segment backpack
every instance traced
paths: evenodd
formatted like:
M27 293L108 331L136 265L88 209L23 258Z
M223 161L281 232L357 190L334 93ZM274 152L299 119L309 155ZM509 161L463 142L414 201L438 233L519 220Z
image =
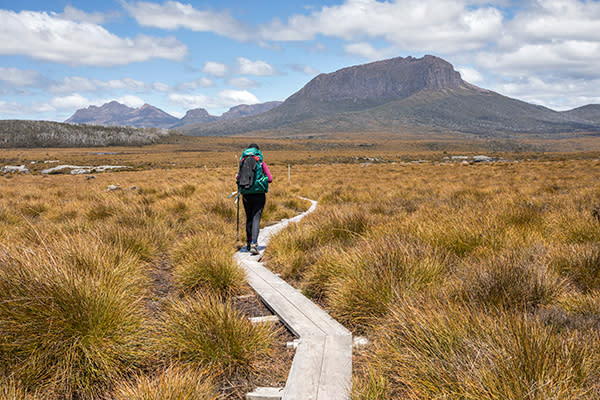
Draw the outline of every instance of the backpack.
M259 149L253 148L247 148L242 154L240 158L240 163L238 172L237 183L240 194L245 194L268 193L268 177L263 172L262 164L263 156Z

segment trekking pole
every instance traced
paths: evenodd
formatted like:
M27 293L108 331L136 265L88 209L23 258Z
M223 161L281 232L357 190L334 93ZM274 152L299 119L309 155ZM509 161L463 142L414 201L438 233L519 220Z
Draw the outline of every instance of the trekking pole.
M239 241L239 201L239 190L235 201L237 203L236 222L236 241L240 242Z
M236 221L236 241L239 241L239 197L240 195L239 190L231 193L228 197L229 198L235 196L235 200L233 201L237 204Z

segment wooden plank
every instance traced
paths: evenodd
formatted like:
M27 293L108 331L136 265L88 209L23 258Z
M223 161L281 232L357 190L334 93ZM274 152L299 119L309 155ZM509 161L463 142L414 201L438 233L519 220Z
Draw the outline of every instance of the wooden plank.
M325 336L311 338L307 340L303 338L300 342L296 351L284 390L282 399L289 400L318 400L318 387L321 376L321 369L325 343Z
M286 282L267 269L259 262L260 256L253 256L246 252L238 252L234 257L246 271L248 282L262 300L299 339L297 349L282 397L285 400L346 400L350 398L352 363L352 334L319 307ZM310 211L262 230L259 239L259 247L261 254L273 234L278 232L290 223L296 222L316 208L316 202L312 201Z
M261 264L253 261L246 264L246 267L266 281L273 288L282 295L283 299L280 299L294 304L296 309L310 319L326 334L339 335L350 335L349 331L330 316L296 289L280 278L275 275ZM273 310L283 319L287 319L285 315L280 315L279 312ZM278 301L272 305L274 309L277 307Z
M318 399L328 399L333 400L349 398L352 382L351 383L352 363L352 335L328 335L325 340L325 346L319 384Z

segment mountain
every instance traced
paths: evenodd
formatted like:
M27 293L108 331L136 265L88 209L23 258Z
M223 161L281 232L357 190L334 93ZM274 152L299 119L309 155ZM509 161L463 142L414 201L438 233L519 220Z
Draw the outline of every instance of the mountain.
M593 123L600 124L600 104L590 104L585 106L584 106L567 111L563 111L562 113L570 117L576 118L588 121Z
M188 110L183 118L182 118L177 122L171 126L171 128L191 124L196 124L201 123L212 122L218 120L218 117L209 114L206 109L200 108L195 108L197 109Z
M278 106L283 103L280 101L272 101L270 102L262 103L250 105L245 104L236 106L231 108L226 112L221 115L218 119L223 120L234 119L249 116L260 114L270 110Z
M122 146L136 145L135 146L157 143L163 138L169 135L169 131L162 129L88 125L76 125L65 123L45 121L10 120L0 120L0 148L23 147L84 147L117 145Z
M191 124L201 124L224 119L229 120L259 114L277 107L282 102L274 101L250 105L239 105L231 108L219 117L211 115L203 108L188 110L183 118L179 119L153 106L146 104L139 108L131 108L116 101L112 101L101 106L90 106L84 109L77 110L65 123L98 125L144 127L175 128Z
M596 121L577 114L563 113L507 97L475 86L463 80L450 63L438 57L425 56L421 58L401 57L346 68L327 74L320 74L276 108L258 115L231 120L223 120L200 125L194 124L178 128L181 132L193 135L229 135L253 133L275 133L283 135L301 132L403 132L407 130L441 130L474 134L480 136L494 135L549 134L564 132L600 130L600 124Z
M153 106L146 104L138 108L132 108L114 101L112 101L99 107L92 105L85 109L81 109L75 112L75 114L65 121L66 123L98 125L121 126L146 127L168 128L177 122L179 119Z

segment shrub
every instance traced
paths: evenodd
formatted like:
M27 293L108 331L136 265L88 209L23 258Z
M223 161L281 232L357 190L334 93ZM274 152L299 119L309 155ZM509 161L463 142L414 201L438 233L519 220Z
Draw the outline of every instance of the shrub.
M268 354L276 333L268 324L253 325L249 320L229 304L221 301L214 297L200 296L196 298L189 297L179 300L172 300L165 305L165 309L160 329L157 335L158 346L168 357L174 361L190 365L190 367L209 368L213 374L229 376L248 373L253 371L258 360Z

